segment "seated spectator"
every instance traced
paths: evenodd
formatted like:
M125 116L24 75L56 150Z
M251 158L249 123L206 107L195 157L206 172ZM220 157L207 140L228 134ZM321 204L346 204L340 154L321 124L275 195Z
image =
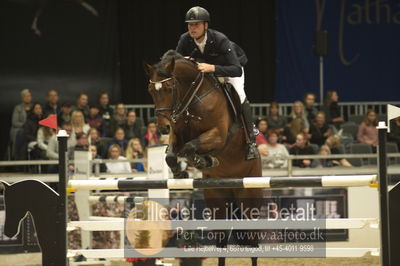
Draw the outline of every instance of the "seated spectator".
M128 144L126 152L126 158L129 159L140 159L144 157L143 150L140 139L138 138L132 138L128 143ZM137 172L144 172L144 166L142 162L133 162L135 163L131 163L132 169L132 171Z
M127 139L129 140L133 138L139 138L142 143L144 143L143 136L142 128L144 127L143 121L139 118L137 118L136 113L134 110L129 110L127 114L126 121L123 123L122 128L124 129L126 136Z
M304 134L303 133L299 133L296 137L296 141L294 145L290 148L289 153L292 155L311 155L315 154L314 149L310 146L309 145L307 140ZM312 165L312 160L308 159L295 159L297 160L293 160L293 166L301 167L302 168L307 167L311 167Z
M300 118L295 118L297 119L293 119L284 129L281 139L281 143L286 145L289 146L290 146L296 142L296 136L299 134L304 132L304 119Z
M267 157L263 158L263 165L267 168L283 168L287 167L287 161L289 154L286 147L283 145L278 143L278 138L279 140L278 134L275 130L270 130L267 137L268 143L267 145L268 153Z
M87 134L83 132L80 132L76 134L76 145L74 147L74 151L88 151L89 144L88 140L88 136Z
M38 122L43 119L42 112L42 108L41 104L37 103L34 103L31 112L28 114L27 119L23 127L23 129L25 140L25 144L26 144L24 153L26 152L26 148L27 148L32 151L37 144L37 135L39 127L39 126ZM23 153L22 155L21 153L22 158L25 158ZM34 158L37 159L39 158Z
M98 102L100 110L99 114L103 120L104 125L102 135L104 137L109 136L112 134L110 130L111 130L111 120L113 116L113 111L111 107L109 105L110 100L109 99L109 94L105 92L101 92L98 97Z
M324 112L318 112L315 117L315 121L311 124L309 134L311 135L310 140L311 143L316 144L321 147L325 142L327 138L333 134L333 130L330 128L326 122L325 116Z
M314 161L316 166L319 167L332 167L336 165L337 165L338 161L333 160L328 158L320 158L322 159L317 159ZM319 153L317 154L326 156L331 155L331 151L328 145L322 145L320 148Z
M315 105L315 101L316 97L314 93L306 93L303 99L304 101L304 111L307 118L310 124L313 122L318 111L317 107Z
M115 131L118 127L122 127L126 120L126 109L124 104L122 103L120 103L116 105L116 109L113 116L111 120L111 133L114 133Z
M37 143L38 143L37 147L39 148L40 154L40 158L45 159L47 159L48 158L46 154L48 147L49 142L52 137L56 134L55 129L49 127L41 126L40 126L38 130L37 137ZM48 116L51 115L50 113Z
M108 162L104 165L106 165L107 171L109 173L131 173L132 171L131 167L129 162ZM109 159L116 160L126 160L126 158L122 156L121 155L121 150L120 146L116 144L112 144L109 148L108 152L109 156Z
M376 127L377 127L378 123L377 117L375 111L371 110L368 110L366 115L363 120L359 126L357 135L357 139L360 143L364 143L372 146L376 148L376 147L378 143L378 131Z
M147 126L147 128L146 133L144 137L145 139L145 143L146 147L157 144L159 144L159 137L160 137L158 133L156 122L152 121L150 121Z
M76 105L72 107L72 110L75 111L81 111L84 116L85 120L85 122L89 115L88 97L88 96L86 93L79 93L76 99Z
M256 137L256 144L257 146L263 144L267 144L267 140L266 137L268 129L268 123L266 119L262 118L256 121L256 126L259 131L259 133Z
M264 143L262 144L257 145L257 150L258 148L259 154L263 157L268 156L269 153L268 152L267 144Z
M88 136L89 144L92 145L96 146L96 151L98 155L102 158L105 158L106 156L107 151L106 147L102 141L101 142L100 136L98 130L94 128L90 128L88 132Z
M76 110L72 112L71 116L72 134L74 139L76 137L74 136L78 133L82 132L87 134L90 128L90 126L89 125L85 123L85 119L83 113L80 111Z
M286 121L290 122L294 120L295 119L301 119L303 120L304 130L303 128L303 133L308 133L310 125L304 111L304 106L302 102L300 101L295 101L293 104L292 111L290 115L288 116L288 120Z
M61 128L61 125L68 122L68 123L71 121L72 107L70 102L66 101L61 106L60 112L57 117L58 121L58 124Z
M325 145L329 147L330 149L331 154L337 155L338 154L343 154L344 152L342 148L341 147L340 137L338 136L331 136L327 138L325 142ZM334 160L338 162L336 163L335 161L335 164L343 166L350 167L352 166L350 162L346 159L336 159Z
M285 117L279 115L279 104L275 102L272 102L269 108L269 114L266 119L269 127L269 129L277 130L279 132L277 133L282 133L284 129L286 126L287 121Z
M121 128L117 128L114 134L113 143L114 144L118 145L120 148L120 154L123 155L124 155L127 147L127 141L125 137L125 133L123 129ZM109 150L109 149L110 148L106 149Z
M91 105L89 109L89 115L87 119L87 123L89 124L90 128L96 128L97 130L100 134L100 136L102 135L101 132L102 132L104 127L102 118L101 117L99 114L99 107L95 105Z
M91 158L92 160L97 159L102 159L102 157L97 153L97 149L96 145L89 145L89 149L91 153ZM100 169L99 167L100 173L103 173L107 171L105 164L101 163L100 164ZM92 169L93 174L95 172L96 164L93 164Z
M58 98L58 93L56 90L52 89L48 91L47 96L47 102L43 109L43 113L46 118L49 114L54 114L58 115L60 113L61 109L59 105L58 104L59 96Z
M395 119L390 121L390 132L388 136L388 140L393 142L397 143L399 151L400 149L400 117L399 117Z
M32 95L29 89L25 89L20 92L22 102L14 107L12 115L12 119L10 133L10 139L12 150L12 157L15 158L17 151L21 151L23 143L22 130L27 118L27 113L31 111L32 107ZM16 141L17 134L20 130L21 134L19 135L21 136L20 141Z
M342 116L340 108L338 104L338 101L339 97L336 91L328 91L325 100L324 105L322 109L325 112L326 116L327 123L335 125L335 127L339 129L341 124L346 121L345 120L343 116Z
M46 151L46 155L49 159L53 160L57 160L59 158L58 149L58 142L56 134L52 135L50 139L49 138L48 148ZM75 146L76 144L76 140L75 136L73 139L72 134L72 127L71 123L67 122L63 124L62 123L61 129L65 130L69 136L67 141L67 145L68 149Z

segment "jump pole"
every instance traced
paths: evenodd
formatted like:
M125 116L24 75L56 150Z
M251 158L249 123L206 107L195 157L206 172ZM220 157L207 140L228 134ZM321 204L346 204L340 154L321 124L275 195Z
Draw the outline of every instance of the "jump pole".
M379 180L379 185L380 213L381 251L381 265L387 266L391 266L390 257L390 253L391 249L390 244L390 235L389 212L389 202L387 172L387 159L386 161L387 150L386 146L387 140L387 127L385 122L381 121L377 127L378 131L378 158Z
M59 200L57 215L57 235L59 233L58 242L55 248L59 248L65 255L57 259L59 260L59 265L63 265L67 266L69 265L67 257L67 219L68 214L67 209L68 205L66 192L67 190L68 179L67 170L67 143L68 135L65 130L59 130L57 135L58 141L59 167L59 182L58 186Z

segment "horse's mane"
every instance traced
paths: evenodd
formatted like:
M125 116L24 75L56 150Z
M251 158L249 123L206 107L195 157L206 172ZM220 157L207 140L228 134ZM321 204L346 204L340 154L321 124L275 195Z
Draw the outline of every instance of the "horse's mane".
M176 62L180 62L185 63L194 67L194 65L192 61L188 60L183 56L175 50L171 50L173 49L166 51L161 58L161 61L156 64L155 67L158 74L159 75L167 78L171 76L171 74L166 72L165 69L165 65L171 61L173 58L175 61Z

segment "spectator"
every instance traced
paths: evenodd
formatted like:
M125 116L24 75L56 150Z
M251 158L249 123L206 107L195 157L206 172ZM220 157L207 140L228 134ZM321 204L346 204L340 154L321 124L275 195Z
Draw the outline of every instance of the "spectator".
M126 120L126 109L124 104L123 103L119 103L116 107L116 111L113 116L111 122L111 128L113 134L118 127L122 127Z
M58 124L61 128L61 125L68 122L68 123L71 121L72 107L70 102L66 101L61 105L61 109L59 114L57 118L58 118Z
M296 136L299 134L304 132L304 119L300 118L295 118L286 126L283 132L281 139L282 144L289 146L295 143L296 141Z
M296 141L294 145L290 148L289 153L293 155L311 155L315 154L314 149L310 146L309 145L307 140L304 134L303 133L299 133L296 137ZM293 166L302 167L300 168L311 167L312 165L312 160L308 159L295 159L297 160L293 160Z
M267 139L266 137L268 129L268 123L266 119L262 118L260 119L258 119L256 123L256 126L259 131L259 133L256 137L256 145L258 146L262 144L267 144Z
M101 92L98 97L98 102L100 110L99 114L103 120L104 127L103 128L102 136L104 137L109 136L112 134L110 130L111 128L111 120L113 116L113 111L111 107L109 105L109 94L105 92Z
M88 136L89 144L92 145L96 146L96 151L98 155L102 158L105 158L107 150L104 144L100 139L100 136L98 130L95 128L90 128L88 132Z
M84 93L79 93L76 99L76 105L72 107L73 111L81 111L84 116L85 120L85 122L89 115L88 97L88 95Z
M128 143L126 153L126 158L129 159L140 159L144 157L143 150L140 139L138 138L132 138ZM132 167L132 171L137 172L144 172L144 166L142 162L133 162L135 163L131 163Z
M364 143L373 146L375 149L378 143L378 131L376 128L378 124L377 116L376 115L375 111L371 110L368 110L366 115L361 123L358 128L357 139L360 143Z
M150 121L147 126L147 130L145 136L145 143L146 147L160 143L159 142L159 135L157 129L156 123L154 121Z
M258 145L257 144L257 148L259 152L262 157L268 156L269 152L268 151L267 144L263 143Z
M285 117L279 115L279 104L275 102L272 102L269 108L269 116L267 116L267 122L270 130L271 129L279 131L277 132L281 134L286 126L287 121Z
M76 134L81 132L86 133L89 131L90 127L89 125L85 123L85 119L83 113L80 111L76 110L72 112L71 118L72 132L72 133L74 139Z
M54 114L59 115L59 114L61 110L60 106L58 106L58 102L59 98L58 93L56 90L52 89L48 91L47 96L47 102L43 109L43 113L46 118L49 114Z
M83 151L87 151L89 146L88 137L88 135L87 134L83 132L80 132L76 134L76 144L74 148L74 150Z
M323 110L321 111L324 111L326 115L326 119L328 123L328 124L332 124L336 126L335 127L339 129L341 124L345 121L344 117L342 116L340 108L338 104L338 101L339 97L336 91L328 91L327 94L324 104Z
M130 162L107 162L106 164L107 172L110 173L131 173L132 171L131 167L129 163ZM121 155L121 150L120 146L116 144L112 144L108 149L109 159L116 160L126 160L126 158L122 156Z
M143 136L143 129L142 131L143 125L143 121L139 118L137 118L136 113L134 110L129 110L127 114L126 121L123 123L122 128L124 129L126 136L127 139L129 140L133 138L139 138L142 143L144 143Z
M267 168L283 168L287 167L287 161L289 154L286 147L283 145L278 143L278 141L279 137L277 132L273 130L270 130L267 136L268 144L267 143L268 154L266 158L263 158L263 165Z
M315 101L316 97L314 93L306 93L303 99L304 101L304 109L306 117L310 124L314 121L316 115L318 111L318 110L315 105Z
M292 111L288 118L288 122L290 122L297 118L297 119L301 119L303 120L304 130L303 128L303 133L308 133L310 125L304 111L304 106L302 102L300 101L296 101L293 103L292 110Z
M102 157L98 154L96 145L89 145L89 150L91 153L91 158L92 160L97 159L102 159ZM99 169L101 173L103 173L107 171L105 164L101 163L100 162L100 167ZM93 164L92 168L92 172L96 172L95 171L96 164Z
M120 148L120 153L121 155L125 154L125 153L127 146L127 141L125 137L125 133L123 129L121 128L117 128L115 131L113 140L113 144L115 144L119 146Z
M55 129L48 127L44 126L40 126L38 130L37 137L37 141L38 145L37 145L40 151L40 158L44 158L42 159L48 158L46 154L47 148L48 150L48 145L50 140L56 133L55 134ZM51 115L50 113L48 116Z
M340 139L340 137L336 136L331 136L327 138L325 142L325 145L329 147L330 149L331 154L337 155L338 154L343 154L344 152L341 146ZM333 162L337 165L346 166L346 167L350 167L352 166L350 162L346 159L335 159L336 162Z
M315 121L311 124L309 133L311 134L310 142L319 146L322 146L325 142L327 138L333 134L333 130L330 128L326 122L325 116L324 112L320 111L319 113L318 111L315 117Z
M58 143L56 135L54 135L49 139L48 148L46 152L46 156L50 159L56 160L59 158L58 153ZM63 124L62 123L61 129L65 130L69 136L67 142L67 144L68 148L73 147L76 145L76 140L75 136L73 139L72 134L72 127L71 123L67 122Z
M22 129L25 123L27 118L27 114L32 108L32 95L29 89L25 89L20 92L22 102L14 107L12 115L12 119L10 133L10 139L12 147L12 154L14 158L18 152L16 150L20 151L23 144ZM18 143L16 138L19 131L20 133L20 137Z
M393 142L397 143L399 151L400 149L400 117L399 117L391 121L390 122L390 132L388 136L388 140Z
M101 117L99 114L99 107L95 105L91 105L89 111L89 115L87 121L91 129L92 128L96 128L99 133L101 137L102 133L104 127L102 118Z
M37 135L39 127L38 121L39 122L42 118L42 108L41 104L37 103L34 103L31 112L29 113L26 121L23 127L23 130L25 139L25 143L27 146L22 150L25 151L27 147L29 150L33 150L35 146L36 144L37 146ZM22 158L26 158L24 156L24 152L22 153L21 154Z

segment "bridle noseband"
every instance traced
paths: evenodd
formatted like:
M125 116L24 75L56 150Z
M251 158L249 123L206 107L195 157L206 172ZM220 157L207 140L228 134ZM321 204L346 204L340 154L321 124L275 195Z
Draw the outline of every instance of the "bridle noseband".
M161 89L163 83L172 79L174 82L172 89L173 102L171 107L156 108L155 111L156 116L162 116L175 123L184 115L186 116L185 123L187 123L190 118L194 118L198 120L202 120L201 117L190 114L188 109L192 102L198 91L202 85L204 78L204 72L199 72L195 79L191 84L183 99L179 103L179 90L177 90L176 85L178 81L174 76L164 79L160 81L155 81L149 80L150 84L154 84L157 91ZM172 111L172 115L170 117L163 112L168 112Z

